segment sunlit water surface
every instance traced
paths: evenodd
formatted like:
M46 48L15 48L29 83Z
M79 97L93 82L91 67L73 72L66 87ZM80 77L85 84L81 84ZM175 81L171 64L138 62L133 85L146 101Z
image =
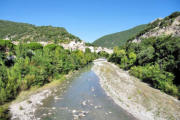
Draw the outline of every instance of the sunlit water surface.
M38 109L36 113L35 114L36 118L40 118L42 120L72 120L77 118L83 120L135 120L135 118L116 104L113 101L110 97L108 97L100 85L98 76L91 70L92 64L91 64L81 70L73 76L67 81L53 90L54 91L51 97L49 97L43 101L43 105L38 107Z

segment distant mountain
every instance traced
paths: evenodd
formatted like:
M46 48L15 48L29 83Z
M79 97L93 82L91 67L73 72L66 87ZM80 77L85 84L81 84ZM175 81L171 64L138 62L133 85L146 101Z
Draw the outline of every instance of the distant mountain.
M0 20L0 39L6 39L14 41L28 41L32 42L33 41L35 42L40 41L60 43L68 43L71 41L79 41L81 40L77 37L67 32L65 28L61 27L45 26L37 26L30 24L14 22L2 20Z
M128 40L133 37L141 31L144 31L142 30L146 29L147 25L145 24L141 25L140 25L125 31L120 32L107 35L104 36L100 38L93 42L94 45L99 46L105 47L112 48L115 46L121 46L125 44L127 40Z

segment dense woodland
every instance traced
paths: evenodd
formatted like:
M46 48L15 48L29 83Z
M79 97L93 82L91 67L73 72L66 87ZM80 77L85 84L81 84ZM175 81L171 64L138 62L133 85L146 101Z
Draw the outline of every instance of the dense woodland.
M61 79L62 76L69 73L71 71L77 70L82 67L86 65L99 56L95 53L91 53L90 49L87 48L84 52L78 50L76 51L71 51L63 49L64 48L60 46L55 44L50 44L46 46L43 47L41 44L37 43L20 43L19 45L15 45L10 42L12 41L6 40L0 40L0 120L9 118L8 113L8 105L6 104L16 98L16 97L20 91L26 90L32 87L33 86L42 86L47 83L52 82L50 81Z
M37 26L29 24L23 23L14 22L2 20L0 20L0 39L8 39L14 41L28 42L27 41L33 42L42 41L46 42L61 43L67 43L73 40L74 41L79 41L81 40L77 37L67 32L65 28L61 27L45 26Z
M112 48L115 46L123 46L126 42L128 40L133 37L140 32L146 29L147 25L145 24L141 25L135 27L128 30L127 30L120 32L107 35L104 36L100 38L93 42L94 45L99 46L105 47Z
M126 70L129 70L130 74L131 74L139 78L143 81L148 83L153 87L165 92L166 93L177 97L180 98L180 45L180 37L165 36L162 36L158 37L153 37L146 39L143 40L139 43L128 42L127 44L122 47L115 47L114 49L114 53L110 56L108 60L117 64L122 68Z

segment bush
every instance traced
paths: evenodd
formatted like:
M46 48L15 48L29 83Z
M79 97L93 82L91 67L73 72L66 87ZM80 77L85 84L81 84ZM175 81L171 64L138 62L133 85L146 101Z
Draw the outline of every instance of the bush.
M43 49L43 47L40 43L30 42L32 43L24 44L24 45L26 49L36 50L41 49Z
M51 51L55 50L58 46L59 48L63 49L63 47L56 44L49 44L45 46L44 49L49 49Z
M10 113L9 115L8 105L3 105L5 106L0 106L0 120L6 120L10 119Z
M6 51L4 50L8 49L12 50L13 49L15 45L10 42L12 41L8 40L0 40L0 51Z
M178 88L174 85L170 83L163 81L159 81L159 85L158 88L166 93L170 94L171 95L178 96L179 92L178 94Z
M154 87L159 89L169 94L176 96L178 96L178 89L174 84L173 86L174 75L171 73L160 70L159 65L148 65L144 66L139 66L137 67L135 66L130 69L130 74L131 74L137 77L138 78L139 78L145 82L149 83Z

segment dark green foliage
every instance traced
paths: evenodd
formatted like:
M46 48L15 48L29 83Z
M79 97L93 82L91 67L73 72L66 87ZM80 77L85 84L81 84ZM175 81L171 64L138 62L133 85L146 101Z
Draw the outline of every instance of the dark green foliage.
M0 40L0 52L5 52L9 50L11 50L11 52L14 48L16 46L12 44L10 40Z
M85 53L79 50L75 51L64 50L62 46L51 44L44 47L40 44L38 43L34 43L24 44L24 43L16 46L14 50L15 51L11 53L11 56L16 56L13 64L10 66L6 64L6 59L3 59L1 55L0 60L0 105L4 105L6 103L11 101L16 98L16 97L20 91L29 89L33 86L42 86L45 84L50 82L55 79L59 79L62 75L69 73L71 71L77 70L91 62L93 60L97 58L97 54L95 53L91 53L90 49L86 49ZM0 107L0 118L3 116L5 120L7 109ZM7 53L4 50L4 57L7 58L10 56L10 48ZM7 44L4 49L8 49L9 47Z
M32 41L30 42L44 41L51 42L49 41L56 43L66 42L70 42L72 40L80 41L81 40L77 37L67 32L64 28L60 27L44 26L36 26L29 24L13 22L10 21L0 20L0 39L3 39L8 38L13 41L19 41L23 42Z
M113 48L115 46L121 46L125 44L127 40L131 38L141 31L145 29L147 25L146 24L144 25L140 25L125 31L120 32L104 36L100 38L93 42L94 45L99 46Z
M53 44L49 44L45 46L44 49L54 50L58 47L61 47L59 45ZM63 47L62 46L62 48L63 48Z
M157 65L152 65L140 66L136 67L136 66L131 68L130 71L131 74L139 78L145 82L149 83L154 87L163 91L169 94L177 96L178 94L178 90L176 86L174 85L173 84L174 76L173 74L169 72L163 71L160 69L159 65L155 64Z
M133 52L129 52L128 54L125 50L121 49L120 49L117 47L114 48L114 53L110 55L110 58L109 56L108 61L114 62L121 65L119 66L124 69L129 69L133 64L134 66L134 64L136 61L136 54Z
M109 54L108 53L104 51L100 51L99 53L98 51L98 55L101 57L108 58L109 56Z
M8 109L8 105L3 105L5 106L0 106L0 120L9 120L10 118L9 110Z
M24 47L27 49L35 50L42 49L44 47L39 43L31 42L33 43L24 44Z
M91 50L89 48L85 48L85 53L91 53Z
M180 16L180 12L176 11L177 12L174 12L170 15L164 18L167 20L175 18L178 16Z
M138 63L141 65L152 62L154 58L155 51L153 47L151 46L149 47L145 48L147 49L140 50L142 51L138 54L137 59Z
M119 64L120 67L124 69L130 69L130 73L144 81L149 83L154 87L159 89L169 94L180 97L180 93L179 93L178 89L180 85L180 74L179 76L180 70L180 37L164 36L160 36L162 37L153 37L146 39L143 40L139 43L127 43L126 46L119 48L120 47L115 47L114 49L114 53L109 57L109 61L115 62L115 63Z
M12 44L11 41L7 40L0 40L0 57L4 59L5 59L5 53L10 51L11 52L9 53L14 52L14 50L13 52L15 45Z

